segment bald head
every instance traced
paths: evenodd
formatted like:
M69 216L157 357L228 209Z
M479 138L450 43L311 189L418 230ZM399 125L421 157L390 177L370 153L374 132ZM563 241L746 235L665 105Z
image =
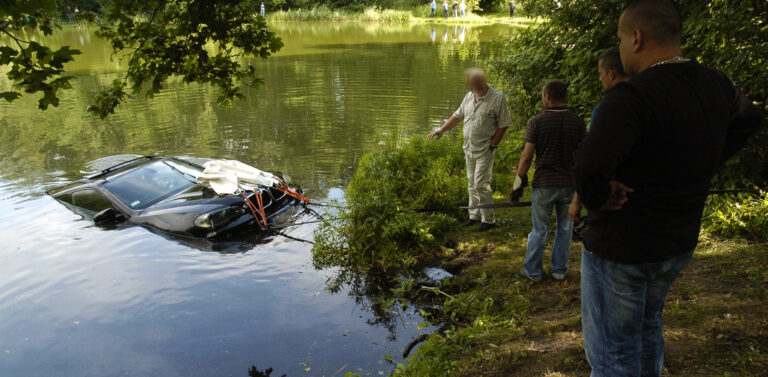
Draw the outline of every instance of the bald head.
M680 12L675 4L669 0L639 0L630 4L622 14L618 27L619 46L621 59L625 72L631 75L636 75L656 63L681 55L681 45L682 23Z
M467 85L470 91L476 92L480 92L484 91L487 87L487 80L485 74L482 69L477 67L473 67L465 70L465 77Z
M638 29L644 33L647 40L662 44L681 44L682 22L680 11L676 4L669 0L640 0L630 3L624 11L621 18L620 27L625 32L631 33L633 30Z

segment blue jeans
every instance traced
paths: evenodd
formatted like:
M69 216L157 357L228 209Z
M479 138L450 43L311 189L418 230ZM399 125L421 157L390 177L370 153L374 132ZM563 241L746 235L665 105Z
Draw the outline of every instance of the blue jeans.
M561 272L565 273L569 270L567 263L569 255L573 226L568 216L568 209L573 199L574 188L533 188L532 193L532 214L533 230L528 236L526 257L524 263L525 272L530 276L536 278L541 276L543 272L542 261L546 243L549 223L554 209L556 215L557 225L553 247L551 272Z
M581 282L582 331L587 359L592 369L591 377L633 377L660 376L663 368L664 340L662 330L662 311L668 290L682 269L690 262L693 252L686 253L660 263L622 264L599 257L584 249L582 253Z

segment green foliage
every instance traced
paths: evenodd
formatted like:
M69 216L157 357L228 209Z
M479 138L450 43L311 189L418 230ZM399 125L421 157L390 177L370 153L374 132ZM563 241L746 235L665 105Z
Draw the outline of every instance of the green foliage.
M604 49L618 44L616 33L618 19L627 1L613 0L579 1L560 7L556 2L545 0L520 0L519 4L525 8L529 16L544 17L543 22L518 33L514 39L498 44L498 52L491 62L493 73L509 98L515 124L526 124L527 120L541 110L540 92L545 80L559 78L569 84L569 106L586 119L603 95L597 76L597 57ZM768 55L768 2L744 0L739 1L715 0L706 2L685 0L680 3L684 16L684 53L706 65L722 70L732 78L737 86L741 88L768 113L768 72L765 68ZM768 182L768 146L765 129L761 137L753 139L744 153L730 162L717 181L718 186L727 187L743 185L745 179L758 185Z
M480 315L469 326L456 330L449 330L442 334L434 334L428 338L426 342L414 351L407 363L398 364L395 376L407 377L440 377L458 375L466 366L461 363L456 355L464 355L479 348L498 343L498 340L522 336L524 331L519 321L509 317L485 315ZM494 364L498 362L480 350L471 357L470 365Z
M263 18L256 16L258 3L251 0L151 0L139 2L128 0L105 0L89 3L93 9L102 11L101 18L91 11L81 12L90 21L100 23L99 35L109 40L118 59L128 59L128 66L124 79L99 92L87 110L103 118L112 113L130 91L152 97L160 91L168 77L179 76L184 82L207 83L220 89L219 103L223 105L242 97L241 84L252 86L261 84L252 65L240 63L247 57L266 58L282 47L282 42L273 32L269 31ZM0 33L5 34L14 44L0 48L0 65L11 65L8 76L14 83L13 89L0 95L5 100L12 101L18 98L22 90L28 93L43 92L38 106L44 110L50 105L57 106L59 102L57 95L58 90L71 88L70 76L63 76L63 65L80 52L65 46L55 51L33 41L26 41L17 37L18 31L24 29L38 30L47 35L53 32L55 16L64 6L52 0L34 2L11 0L0 11Z
M103 118L113 111L125 94L124 87L129 85L134 92L143 92L150 99L163 88L163 82L172 76L180 76L184 82L208 83L218 88L222 92L217 101L221 104L227 104L237 98L243 97L240 87L241 82L251 86L257 85L262 81L255 76L255 68L249 64L244 66L239 62L244 55L265 59L282 47L282 42L273 32L269 31L263 18L255 16L256 10L251 1L199 0L177 1L157 0L138 3L130 0L113 0L105 16L108 22L101 24L99 35L109 40L114 50L128 60L128 68L123 86L116 86L100 93L100 99L87 109ZM137 16L148 13L147 18Z
M347 283L358 278L360 274L389 274L390 280L395 274L411 272L438 256L444 235L455 229L458 220L466 217L466 210L448 209L466 205L468 200L465 159L461 144L462 134L457 132L436 141L428 141L424 136L415 136L405 140L392 136L376 151L363 156L345 192L346 202L337 215L338 220L321 225L316 232L317 243L313 249L313 258L316 268L341 267L336 284ZM502 142L496 151L492 188L497 192L506 193L512 183L512 172L517 163L523 145L521 132L509 131L505 137L509 142ZM439 211L418 211L421 209L447 209ZM356 285L366 287L366 282L357 281Z
M416 136L403 141L393 137L375 152L363 156L351 181L345 189L345 206L338 214L339 220L321 226L316 233L317 243L313 249L315 267L322 268L335 266L360 272L408 271L435 257L443 236L455 227L456 220L467 216L464 210L452 210L421 212L417 210L464 206L468 201L465 158L461 145L462 135L458 132L436 141L428 141L424 136ZM492 186L495 191L506 192L511 185L511 173L522 148L522 142L503 142L496 153ZM510 133L505 136L506 140L521 140L520 134Z
M768 240L768 206L768 192L763 191L757 196L742 194L738 201L716 196L710 197L708 201L707 212L704 218L704 229L713 235L726 238L739 237L763 241Z
M392 140L376 152L364 156L345 192L346 207L339 212L340 221L319 227L316 237L317 243L313 250L315 267L340 266L362 271L375 270L401 270L418 265L425 253L432 251L438 246L441 237L455 226L457 220L445 213L417 212L413 209L456 206L465 204L467 199L464 157L458 139L448 137L438 142L429 142L423 137L413 137L401 145ZM451 215L460 216L460 212L454 211Z
M16 30L27 29L39 30L45 35L52 34L55 26L52 20L56 7L55 1L50 0L35 2L31 2L20 0L12 0L4 3L0 11L0 34L4 34L11 43L7 45L0 46L0 65L10 65L10 69L7 73L8 78L14 83L15 88L10 91L0 92L0 98L10 102L20 97L19 89L31 94L42 93L42 97L38 103L38 107L43 110L47 109L50 105L58 106L59 102L57 95L58 90L71 88L71 76L62 76L64 69L64 64L73 60L73 56L81 53L79 51L65 46L55 50L35 42L22 39L15 35Z

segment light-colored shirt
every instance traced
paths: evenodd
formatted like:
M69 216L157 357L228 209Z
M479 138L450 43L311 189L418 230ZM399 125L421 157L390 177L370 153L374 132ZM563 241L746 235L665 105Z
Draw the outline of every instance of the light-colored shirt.
M462 2L459 6L461 10L465 10L466 8L466 3Z
M463 148L465 152L470 155L478 155L487 150L494 135L499 128L508 128L511 124L511 118L504 94L490 87L488 91L481 99L475 101L475 94L469 91L464 98L460 106L453 115L456 118L464 121L463 134Z

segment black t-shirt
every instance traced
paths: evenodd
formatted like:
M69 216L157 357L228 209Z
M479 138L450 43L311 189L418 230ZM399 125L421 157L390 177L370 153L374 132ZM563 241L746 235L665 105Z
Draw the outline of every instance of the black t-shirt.
M526 142L535 144L535 172L532 187L536 188L567 187L572 187L572 169L574 165L574 152L582 141L586 133L586 126L584 120L571 111L561 107L552 107L546 109L541 113L533 117L529 120L524 138Z
M576 155L575 183L580 199L588 209L587 226L584 243L586 248L597 255L621 263L660 262L693 250L697 244L702 215L711 179L719 167L745 145L746 141L765 121L764 116L731 82L723 73L692 62L665 64L650 68L610 91L596 113L595 122ZM629 195L629 200L619 211L598 211L608 200L611 180L619 181L636 190Z

